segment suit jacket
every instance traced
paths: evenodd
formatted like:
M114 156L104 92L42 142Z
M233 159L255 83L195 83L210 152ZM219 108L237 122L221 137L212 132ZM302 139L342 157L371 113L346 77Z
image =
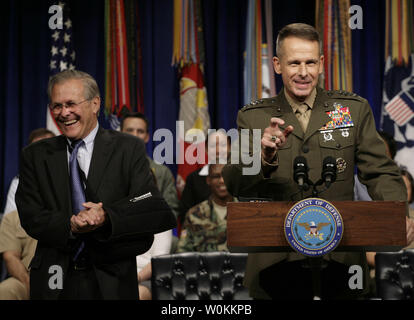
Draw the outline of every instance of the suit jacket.
M366 185L372 198L376 200L406 200L406 192L396 164L386 156L385 145L377 133L372 112L367 100L351 93L339 91L328 91L318 88L307 131L303 131L282 90L278 96L253 102L240 110L237 119L239 129L264 129L269 126L271 117L278 117L286 122L282 129L292 124L295 130L288 138L285 146L278 151L279 167L263 165L259 174L251 176L242 175L242 165L227 165L223 170L223 176L229 192L235 196L269 198L275 201L295 201L300 200L299 186L293 181L293 163L296 156L304 156L307 160L309 171L309 178L315 183L321 176L322 162L325 157L330 156L335 158L339 167L336 182L319 197L332 201L353 200L354 168L358 166L358 176L361 182ZM260 284L260 271L280 262L302 259L304 257L296 253L257 253L249 255L245 279L245 283L250 289L251 295L258 298L269 298ZM335 110L336 103L349 109L353 125L347 129L341 128L333 129L330 137L319 130L332 120L326 112ZM348 265L359 264L368 272L366 263L365 252L356 253L334 252L324 257ZM304 197L311 196L311 190L304 193ZM364 289L369 286L365 282Z
M150 174L144 143L133 136L99 128L95 141L89 172L86 182L86 201L103 202L103 208L107 214L107 223L94 231L79 236L84 240L92 261L101 291L104 299L138 299L138 292L135 256L149 250L153 240L153 234L161 232L175 227L175 219L170 209L159 193ZM70 222L72 213L66 137L60 136L31 144L22 150L20 169L20 181L16 196L17 207L23 227L30 236L38 240L37 250L31 264L31 299L56 299L61 290L49 288L48 282L50 277L49 268L53 265L59 265L65 274L73 253ZM134 201L135 197L152 192L152 197L139 201Z
M205 200L207 200L211 193L210 189L206 182L206 176L198 174L204 167L197 169L189 174L186 179L186 183L180 200L180 213L179 217L183 224L185 216L189 209Z

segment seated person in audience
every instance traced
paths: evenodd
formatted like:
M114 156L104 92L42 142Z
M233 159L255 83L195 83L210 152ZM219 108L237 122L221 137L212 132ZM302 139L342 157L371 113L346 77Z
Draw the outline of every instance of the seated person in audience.
M397 145L395 140L392 135L386 132L382 131L377 131L383 141L385 145L386 149L386 155L393 160L394 160L396 153L397 149ZM354 196L354 201L372 201L372 199L368 193L366 186L362 184L359 180L357 175L355 173ZM375 295L375 256L376 252L366 252L367 261L370 269L370 282L371 292Z
M150 249L145 253L136 257L137 263L138 280L139 286L139 294L140 300L151 300L151 284L150 280L151 276L151 257L158 255L166 254L170 253L173 237L171 229L154 235L154 241ZM178 216L178 201L174 178L169 168L164 165L158 164L152 159L147 156L155 182L162 195L172 210L176 217ZM121 124L121 131L133 135L147 143L149 142L148 121L144 114L137 112L124 115Z
M407 190L407 201L409 205L413 203L414 201L413 195L414 189L414 185L413 178L409 171L404 167L400 167L402 177L406 186ZM409 214L410 218L414 218L414 209L411 207L409 207ZM414 242L409 245L410 248L414 248Z
M227 203L235 200L228 192L222 176L222 170L225 164L210 164L209 171L206 182L210 189L211 193L210 198L193 207L187 212L180 237L178 243L177 252L181 252L196 251L200 252L217 251L228 251L227 244L227 207Z
M192 172L187 176L185 186L180 200L179 221L183 222L186 212L195 205L207 199L210 195L210 189L206 182L206 178L209 171L209 163L220 163L220 157L226 157L226 162L231 150L231 141L230 139L223 130L216 130L218 131L212 132L208 135L206 143L207 147L208 161L206 165Z
M175 185L175 180L173 175L168 167L164 165L156 163L153 159L147 156L151 170L155 177L157 185L163 197L177 218L179 203L177 195L177 191ZM121 132L127 133L139 138L147 144L150 139L148 124L148 120L144 114L137 112L135 113L126 114L121 121Z
M29 264L33 257L36 249L37 241L29 236L27 234L21 226L19 217L17 211L12 211L3 217L0 227L0 253L2 253L7 268L8 274L11 276L0 283L0 300L27 300L30 298L29 293Z
M10 212L17 210L17 209L15 201L15 194L17 190L19 179L18 175L13 178L13 179L10 185L7 195L6 206L5 204L4 215L5 215ZM39 128L34 130L29 134L28 144L29 143L30 144L37 141L48 138L54 137L55 135L53 132L45 128Z

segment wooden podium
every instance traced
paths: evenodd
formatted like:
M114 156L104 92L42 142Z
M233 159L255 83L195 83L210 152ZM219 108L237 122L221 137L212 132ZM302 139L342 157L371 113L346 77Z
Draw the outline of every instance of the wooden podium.
M337 208L342 217L344 229L342 240L335 251L398 251L406 246L406 214L407 206L405 202L389 201L332 201L331 203ZM286 240L284 230L284 223L286 215L295 202L235 202L227 204L227 244L231 252L274 252L293 251Z

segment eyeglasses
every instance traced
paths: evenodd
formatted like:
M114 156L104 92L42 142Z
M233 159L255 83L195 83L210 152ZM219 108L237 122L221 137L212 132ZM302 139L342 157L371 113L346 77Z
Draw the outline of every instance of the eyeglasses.
M77 103L70 101L66 103L60 104L62 103L50 104L49 103L49 108L50 108L52 112L56 114L61 112L63 108L64 107L72 109L87 101L93 100L91 99L86 99L82 101Z

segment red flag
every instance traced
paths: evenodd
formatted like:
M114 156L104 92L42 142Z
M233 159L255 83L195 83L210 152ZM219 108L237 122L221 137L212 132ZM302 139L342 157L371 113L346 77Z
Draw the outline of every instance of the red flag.
M180 151L178 159L177 188L180 194L183 190L185 185L185 181L188 174L206 164L205 139L210 126L210 122L208 110L207 95L202 73L199 65L194 63L183 67L181 72L180 85L180 104L179 121L183 122L178 131ZM197 143L191 143L195 139L188 140L192 137L196 137Z

